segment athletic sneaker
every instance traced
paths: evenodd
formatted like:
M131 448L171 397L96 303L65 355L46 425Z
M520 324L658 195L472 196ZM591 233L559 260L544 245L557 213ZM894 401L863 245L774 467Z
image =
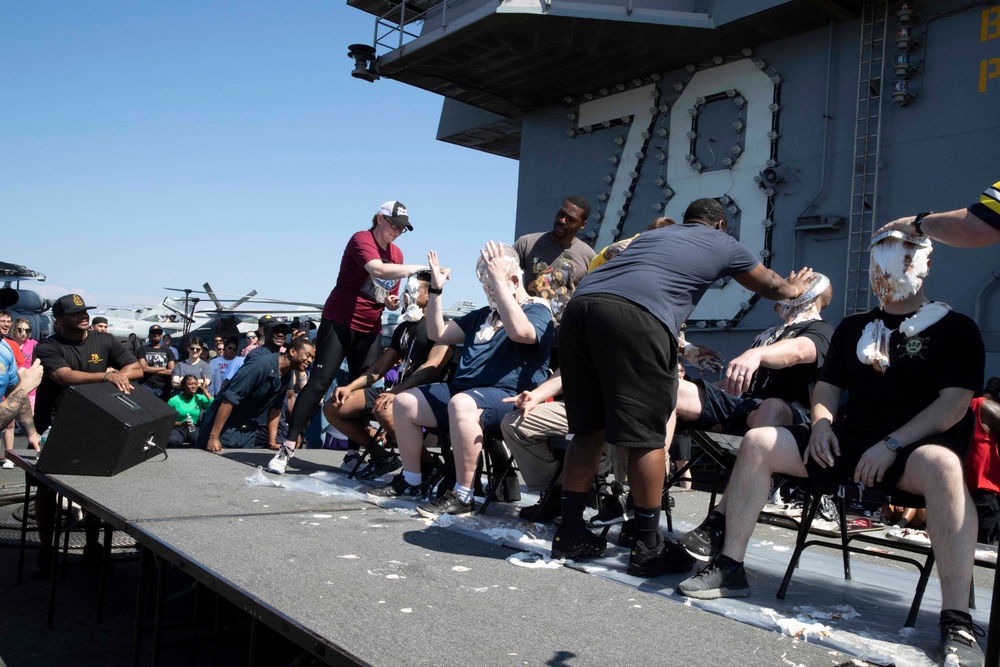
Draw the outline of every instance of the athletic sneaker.
M565 558L576 560L601 557L607 546L607 540L586 530L577 535L573 535L560 526L553 539L551 553L552 559L561 559Z
M819 506L817 512L818 516L822 519L830 522L837 523L839 522L839 512L832 496L827 494L820 497Z
M12 469L16 466L15 465L12 460L6 459L5 459L2 464L2 469Z
M627 573L632 576L645 577L654 577L664 573L676 573L687 572L695 562L685 549L675 542L666 539L657 531L657 545L653 548L649 548L642 542L636 542L631 550Z
M985 658L983 652L976 639L976 635L984 636L985 632L976 625L959 620L940 621L941 639L939 645L939 657L941 664L950 667L981 667L985 665Z
M602 527L616 524L633 519L633 501L630 493L619 493L606 498L605 503L600 511L590 519L589 524L596 527Z
M350 450L345 456L340 467L341 472L349 473L353 472L360 459L360 453L353 450Z
M412 486L407 483L403 474L399 473L393 477L389 483L381 487L368 491L368 495L385 498L399 498L414 499L422 497L426 490L421 486Z
M725 534L724 523L721 525L707 517L698 527L683 536L679 540L680 545L684 547L691 556L702 561L708 561L722 550Z
M402 467L402 463L400 457L395 454L390 454L380 458L376 458L370 461L369 464L357 473L356 478L362 480L373 480L378 478L387 473L392 472Z
M450 490L440 498L417 506L417 512L427 518L435 518L442 515L448 514L456 516L464 516L471 515L475 509L474 501L466 502L461 501L454 490Z
M294 454L294 450L288 448L284 445L281 445L278 450L275 456L271 459L266 468L267 471L276 474L284 474L286 471L288 461Z
M678 586L678 591L685 596L698 599L711 599L749 596L750 590L746 577L746 573L743 564L735 562L724 556L720 556L707 565L694 576L681 582Z

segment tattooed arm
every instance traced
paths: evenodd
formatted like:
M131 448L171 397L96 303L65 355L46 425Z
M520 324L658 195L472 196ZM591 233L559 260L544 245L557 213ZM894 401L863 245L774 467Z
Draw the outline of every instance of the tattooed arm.
M30 368L19 371L19 383L9 388L4 401L0 405L0 428L5 428L15 418L21 422L25 429L32 448L39 449L40 437L34 426L33 415L29 397L30 392L37 388L41 381L43 373L40 360L36 359Z

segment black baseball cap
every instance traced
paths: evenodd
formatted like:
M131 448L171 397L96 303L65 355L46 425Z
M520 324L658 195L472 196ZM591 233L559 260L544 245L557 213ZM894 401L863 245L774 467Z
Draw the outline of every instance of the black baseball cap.
M413 231L413 227L408 218L408 212L404 204L398 201L392 200L382 204L377 213L388 218L393 226L400 228L404 228L409 231Z
M77 313L93 309L95 307L87 307L82 297L76 294L69 294L63 296L56 300L52 307L52 312L54 317L60 317L64 315Z
M159 332L162 333L163 331L162 327L158 325L154 324L154 325L150 326L148 332L149 333Z
M271 315L267 314L262 316L258 319L258 325L266 328L268 326L275 321L275 317Z
M96 317L92 318L91 323L92 325L103 324L107 324L109 323L107 319L107 318L99 316L100 317Z
M282 333L288 334L291 330L291 328L288 323L281 321L276 320L272 318L272 320L268 322L263 326L266 331L278 330Z

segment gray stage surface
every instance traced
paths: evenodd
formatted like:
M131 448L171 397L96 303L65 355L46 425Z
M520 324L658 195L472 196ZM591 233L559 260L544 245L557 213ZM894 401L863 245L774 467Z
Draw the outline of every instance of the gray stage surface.
M169 461L150 461L111 478L54 476L55 481L92 502L142 544L195 575L216 582L211 588L260 610L265 621L286 629L299 644L333 662L353 661L375 665L600 665L632 663L694 665L835 665L849 662L837 649L884 664L931 664L924 654L936 641L936 594L930 589L914 634L899 634L916 574L858 561L855 582L842 582L838 558L807 555L785 602L773 597L788 555L792 532L763 525L748 558L754 595L745 600L703 603L709 614L672 594L680 574L645 580L625 576L626 551L615 549L588 576L571 567L519 568L506 559L515 552L501 544L520 542L522 550L539 551L549 529L515 521L516 508L498 505L488 515L440 526L413 518L409 503L377 508L358 492L366 487L335 473L342 453L319 450L302 451L281 481L294 489L266 486L253 466L267 463L269 452L228 452L224 457L194 450L171 450ZM768 627L793 633L808 625L795 615L807 604L815 617L847 603L861 616L820 621L828 627L803 642ZM677 530L685 529L705 511L705 493L678 494ZM980 607L989 606L989 590L979 590ZM977 620L985 624L988 614L978 611Z

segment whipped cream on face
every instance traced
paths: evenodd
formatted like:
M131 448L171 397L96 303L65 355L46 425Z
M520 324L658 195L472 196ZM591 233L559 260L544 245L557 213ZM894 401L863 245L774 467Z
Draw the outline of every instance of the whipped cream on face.
M872 246L870 250L870 281L872 288L880 303L884 307L886 303L892 303L904 300L916 294L919 290L929 271L929 257L933 249L930 245L923 247L902 241L885 240Z
M416 322L423 318L424 314L422 310L417 304L418 294L420 287L420 282L415 275L411 275L405 283L402 297L403 305L403 312L397 320L405 322Z

